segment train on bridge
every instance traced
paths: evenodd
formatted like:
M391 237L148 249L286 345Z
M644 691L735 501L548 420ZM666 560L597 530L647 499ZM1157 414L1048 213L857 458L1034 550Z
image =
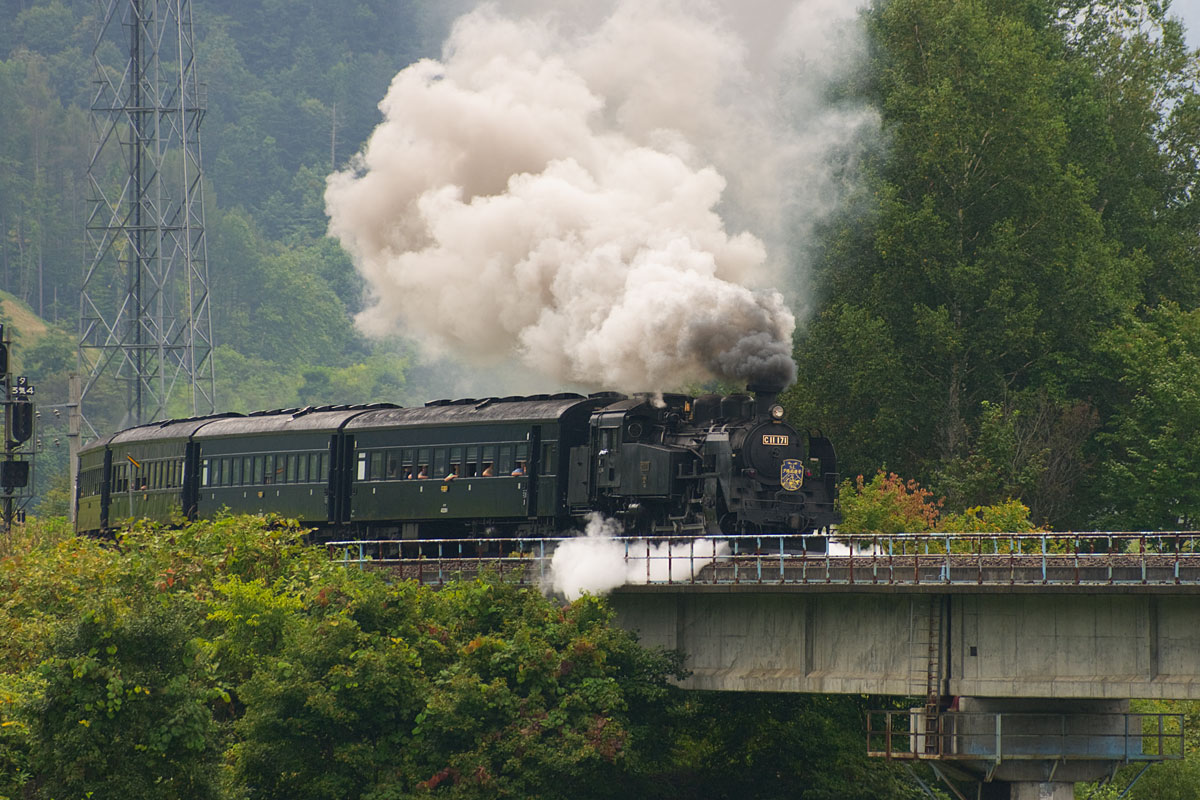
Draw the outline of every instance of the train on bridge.
M317 540L349 536L383 538L543 537L580 527L592 511L617 521L625 533L645 535L784 533L800 537L827 531L837 520L834 503L839 473L832 443L821 434L801 434L788 423L774 391L750 388L751 394L689 396L681 395L562 394L435 401L412 409L385 403L313 407L172 420L133 427L93 442L80 451L75 524L80 533L102 533L133 519L173 522L232 513L278 513L313 529Z

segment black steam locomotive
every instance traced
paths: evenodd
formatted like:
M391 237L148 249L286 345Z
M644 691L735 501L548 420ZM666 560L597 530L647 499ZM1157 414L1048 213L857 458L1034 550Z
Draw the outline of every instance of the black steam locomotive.
M316 529L315 537L418 538L555 535L578 526L593 510L620 521L628 533L650 535L745 533L780 533L802 537L835 524L836 456L827 437L800 434L787 423L772 391L757 391L755 395L645 396L564 394L436 401L414 409L385 404L313 407L166 421L128 429L92 443L80 452L76 524L78 532L102 532L131 519L174 520L212 517L225 509L234 513L276 512Z

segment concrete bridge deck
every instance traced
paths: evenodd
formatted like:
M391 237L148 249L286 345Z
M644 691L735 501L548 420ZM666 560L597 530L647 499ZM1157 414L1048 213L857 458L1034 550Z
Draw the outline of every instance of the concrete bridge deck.
M698 689L924 696L933 659L942 696L1104 699L1149 698L1200 699L1200 533L899 535L835 542L825 554L788 549L796 542L782 537L728 537L718 542L688 539L538 540L331 542L330 549L341 559L436 585L488 571L531 585L552 585L556 551L585 541L587 560L615 559L628 583L611 594L620 624L639 633L644 644L683 651L692 674L683 685Z

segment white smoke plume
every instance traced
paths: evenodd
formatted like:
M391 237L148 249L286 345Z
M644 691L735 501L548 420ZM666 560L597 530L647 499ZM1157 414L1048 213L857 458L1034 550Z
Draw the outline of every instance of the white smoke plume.
M491 4L467 13L454 24L440 60L421 60L398 73L380 107L385 117L349 170L331 175L326 194L331 232L352 255L368 286L369 303L357 322L367 334L406 333L436 354L450 352L482 365L518 361L560 383L634 391L669 388L717 377L744 383L787 385L796 375L791 356L794 316L778 287L796 254L775 245L799 237L836 204L847 142L875 123L871 112L830 104L823 93L858 52L853 8L834 0L756 0L730 8L664 0L619 0L589 4L590 23L562 11L506 14ZM731 230L727 218L750 230Z
M589 514L584 536L560 543L552 555L549 574L549 590L563 595L569 600L575 600L584 593L604 594L622 585L689 580L717 558L729 554L728 543L701 538L685 543L651 545L641 540L631 548L616 538L621 532L620 524L594 512Z

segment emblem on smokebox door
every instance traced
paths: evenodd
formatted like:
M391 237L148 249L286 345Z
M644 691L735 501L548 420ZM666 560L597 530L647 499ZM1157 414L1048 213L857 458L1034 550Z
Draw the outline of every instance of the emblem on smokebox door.
M802 461L797 459L787 459L782 462L780 480L783 489L790 491L795 491L800 489L803 483L804 473Z

